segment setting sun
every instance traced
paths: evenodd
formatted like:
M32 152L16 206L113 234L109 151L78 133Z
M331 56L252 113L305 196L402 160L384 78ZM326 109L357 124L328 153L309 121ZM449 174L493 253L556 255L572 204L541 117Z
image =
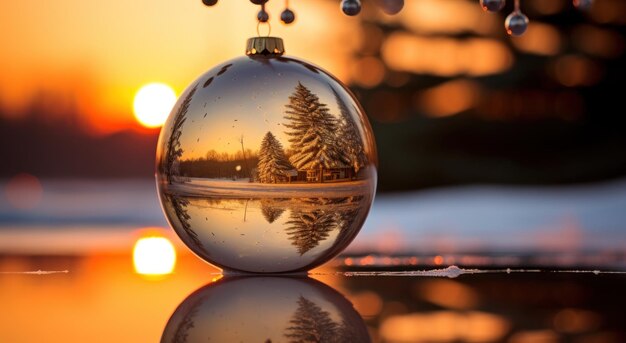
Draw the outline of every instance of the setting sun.
M145 237L139 239L136 243L133 250L133 261L136 272L143 275L161 275L170 274L174 269L176 262L176 252L171 242L166 237Z
M151 128L162 126L165 121L176 101L176 95L173 89L168 85L160 83L150 83L140 88L135 95L133 106L135 117L141 125Z

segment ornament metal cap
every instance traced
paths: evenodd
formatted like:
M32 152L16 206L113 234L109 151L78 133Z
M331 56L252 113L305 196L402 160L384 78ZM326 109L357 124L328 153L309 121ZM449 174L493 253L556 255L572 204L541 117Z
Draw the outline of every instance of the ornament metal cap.
M282 38L276 37L252 37L247 40L246 55L253 56L251 55L256 55L271 56L269 55L278 56L283 55L285 51Z

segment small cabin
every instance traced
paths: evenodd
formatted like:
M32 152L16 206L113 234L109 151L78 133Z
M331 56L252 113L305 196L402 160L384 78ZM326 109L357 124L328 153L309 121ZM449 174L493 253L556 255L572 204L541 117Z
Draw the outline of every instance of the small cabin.
M349 167L343 168L314 169L302 170L298 171L298 181L303 181L313 183L325 182L342 181L346 181L351 180L354 175L353 169ZM320 180L320 171L322 174L322 180Z
M287 183L293 182L298 180L298 171L294 169L290 169L292 170L285 171L283 176L280 176L279 179L280 181L278 182L289 182Z

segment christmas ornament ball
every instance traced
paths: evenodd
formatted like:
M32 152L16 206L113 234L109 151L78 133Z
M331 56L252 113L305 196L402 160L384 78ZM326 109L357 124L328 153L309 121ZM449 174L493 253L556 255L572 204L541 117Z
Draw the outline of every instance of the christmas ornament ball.
M229 272L277 273L306 271L322 264L338 254L353 240L367 217L375 192L377 176L377 160L374 138L366 116L353 95L341 82L327 72L300 59L283 56L282 39L271 37L258 37L248 40L247 55L223 63L203 74L182 93L161 131L157 151L157 186L163 210L171 226L186 245L202 259Z

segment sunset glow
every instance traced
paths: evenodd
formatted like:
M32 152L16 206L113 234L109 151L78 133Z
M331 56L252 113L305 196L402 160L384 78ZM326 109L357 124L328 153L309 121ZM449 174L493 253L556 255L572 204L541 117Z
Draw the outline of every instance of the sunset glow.
M135 270L138 274L147 275L161 275L170 274L174 269L176 261L176 252L172 244L167 238L161 237L145 237L139 239L135 244L133 251L133 261Z
M176 95L173 89L168 85L160 83L150 83L140 88L137 92L134 98L133 108L135 117L140 124L150 128L162 126L170 112L176 101Z
M199 75L215 65L243 54L247 38L256 35L257 20L231 20L236 16L243 18L255 18L258 8L241 1L220 1L219 10L207 8L199 2L146 1L142 0L130 2L117 0L104 3L73 0L59 0L53 4L27 0L18 2L0 2L0 45L15 49L4 49L0 59L0 105L7 111L0 111L0 117L21 117L42 98L54 100L51 105L58 117L65 117L73 111L80 114L82 128L97 136L141 127L132 112L133 98L139 87L155 80L167 80L167 84L177 91L183 90ZM358 36L358 22L343 15L333 2L302 2L292 6L293 10L309 14L298 18L297 26L275 25L272 21L272 34L284 38L289 47L289 54L314 61L345 81L349 53L358 43L358 38L346 45L345 35ZM270 2L266 8L272 13L281 13L284 2ZM320 27L319 17L327 17L329 25ZM208 34L218 30L229 35ZM328 49L311 49L322 44ZM68 20L67 12L71 8L72 17ZM47 118L56 115L47 113Z

